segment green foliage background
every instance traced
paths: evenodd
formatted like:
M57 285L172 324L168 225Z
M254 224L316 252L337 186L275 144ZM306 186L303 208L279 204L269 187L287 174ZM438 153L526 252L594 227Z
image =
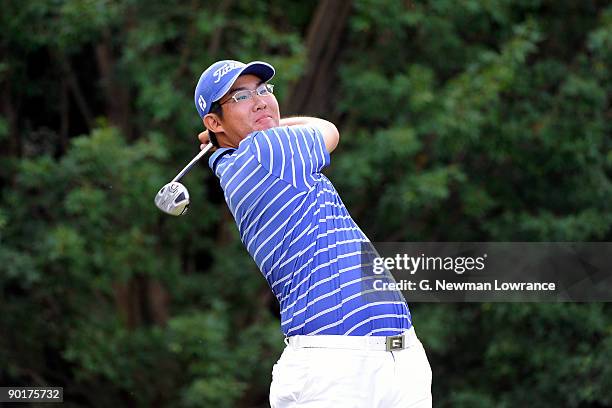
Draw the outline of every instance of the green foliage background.
M266 60L276 66L278 97L285 106L310 63L307 35L317 8L326 2L269 1L3 0L0 16L0 83L2 87L0 121L0 385L64 386L65 406L266 407L271 368L283 346L274 299L239 240L215 179L203 163L184 179L194 200L187 217L168 219L151 204L156 191L196 152L201 124L193 106L192 91L200 72L217 59ZM317 113L336 122L342 139L327 173L360 226L373 241L612 241L612 76L612 8L607 1L486 0L436 1L354 0L347 22L327 99L333 109ZM434 405L442 407L537 406L612 407L612 309L609 304L412 304L415 328L426 347L434 373Z

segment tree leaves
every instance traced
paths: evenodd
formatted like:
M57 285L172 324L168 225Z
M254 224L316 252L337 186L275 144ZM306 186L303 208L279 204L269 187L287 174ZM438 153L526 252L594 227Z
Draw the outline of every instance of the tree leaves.
M268 287L241 244L215 178L203 161L184 178L193 200L188 217L169 219L151 204L155 194L197 151L196 135L203 129L193 107L193 88L201 71L216 59L265 60L275 65L279 100L286 105L289 90L316 61L310 61L305 37L316 3L258 2L62 1L4 1L2 38L0 140L3 144L0 207L0 297L4 313L0 323L0 376L11 383L29 385L40 380L64 386L66 400L82 405L191 406L266 406L271 367L283 345ZM327 174L364 232L373 240L440 241L610 240L612 228L612 157L610 115L612 47L612 8L600 2L484 1L389 1L355 0L339 56L331 65L338 84L326 91L325 102L342 135ZM434 371L434 397L437 406L610 406L612 336L609 307L604 304L411 304L416 330L425 346ZM129 102L128 135L110 110L109 89ZM75 83L87 105L78 100Z

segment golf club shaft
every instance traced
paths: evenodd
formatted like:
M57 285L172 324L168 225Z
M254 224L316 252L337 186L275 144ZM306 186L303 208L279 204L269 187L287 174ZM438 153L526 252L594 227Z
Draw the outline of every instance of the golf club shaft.
M213 147L212 143L208 143L183 169L178 173L172 181L172 182L176 182L180 180L191 168L199 159Z

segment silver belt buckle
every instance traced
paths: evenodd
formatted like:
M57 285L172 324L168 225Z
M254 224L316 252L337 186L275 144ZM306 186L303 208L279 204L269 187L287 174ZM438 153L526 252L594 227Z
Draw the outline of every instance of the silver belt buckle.
M396 336L390 336L386 337L386 351L389 351L400 350L404 348L404 336L402 335L398 335Z

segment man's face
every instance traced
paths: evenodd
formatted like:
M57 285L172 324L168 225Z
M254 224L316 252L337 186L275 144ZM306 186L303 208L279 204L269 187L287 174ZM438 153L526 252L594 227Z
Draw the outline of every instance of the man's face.
M274 95L270 94L265 96L260 96L255 93L248 99L240 102L236 102L231 98L237 91L244 90L254 90L264 82L255 75L247 74L239 77L230 89L219 101L223 107L223 117L220 121L227 140L231 144L237 144L241 140L254 131L265 130L274 127L279 126L280 116L278 103Z

